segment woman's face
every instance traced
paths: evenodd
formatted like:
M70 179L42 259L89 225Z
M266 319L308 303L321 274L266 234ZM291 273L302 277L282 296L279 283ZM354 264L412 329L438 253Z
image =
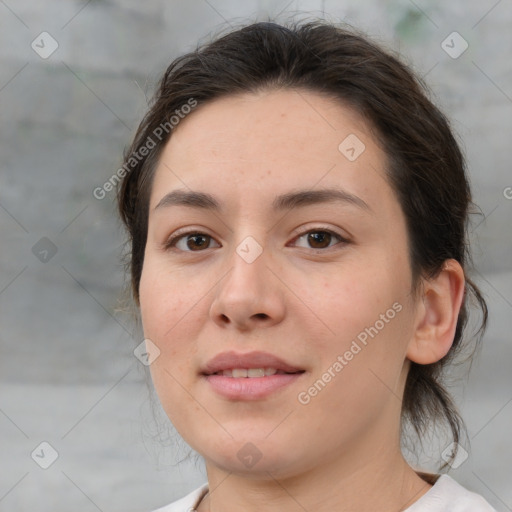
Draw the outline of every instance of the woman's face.
M140 287L140 305L145 337L158 347L160 354L151 365L152 380L165 410L182 437L211 464L227 471L278 476L294 475L345 456L355 468L377 454L397 448L402 391L407 370L406 351L416 322L404 215L385 176L386 157L361 117L338 102L311 92L284 90L227 97L199 107L176 126L156 169L150 200L148 235ZM216 367L209 363L221 354ZM211 376L220 368L227 373Z

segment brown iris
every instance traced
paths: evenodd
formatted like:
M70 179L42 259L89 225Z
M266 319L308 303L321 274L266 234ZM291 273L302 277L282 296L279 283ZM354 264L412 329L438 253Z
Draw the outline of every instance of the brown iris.
M332 238L332 234L325 231L316 231L308 234L308 242L312 248L325 248L329 246Z
M192 251L209 247L210 240L210 236L202 234L192 234L187 236L187 247Z

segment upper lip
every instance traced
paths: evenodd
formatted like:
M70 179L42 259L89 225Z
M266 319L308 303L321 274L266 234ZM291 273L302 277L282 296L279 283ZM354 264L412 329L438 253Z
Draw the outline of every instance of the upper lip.
M303 370L294 366L271 354L266 352L256 351L245 353L239 353L232 351L220 353L209 360L202 369L202 373L206 375L211 375L220 371L232 369L271 368L289 373L295 373Z

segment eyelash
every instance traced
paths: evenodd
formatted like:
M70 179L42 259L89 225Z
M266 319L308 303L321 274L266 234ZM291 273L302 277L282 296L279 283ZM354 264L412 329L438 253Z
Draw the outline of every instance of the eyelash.
M326 252L330 249L339 245L346 245L350 243L350 241L334 231L326 227L319 226L302 232L296 235L293 239L294 242L311 233L326 233L338 239L339 242L322 249L309 248L310 251L317 253ZM182 232L177 233L166 241L163 246L164 250L176 250L175 247L179 240L188 236L197 235L203 235L213 239L212 236L200 231L194 230ZM180 249L176 249L182 252L202 252L201 250L193 251L185 251Z

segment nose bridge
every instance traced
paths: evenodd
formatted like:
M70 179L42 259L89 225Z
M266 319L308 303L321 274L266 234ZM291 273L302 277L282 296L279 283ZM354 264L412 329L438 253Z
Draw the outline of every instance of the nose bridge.
M283 296L273 275L267 267L270 262L270 250L265 248L253 236L246 236L233 250L228 263L230 268L225 278L220 281L215 298L211 307L211 315L215 321L224 325L231 323L247 328L263 322L268 326L281 320L284 314Z
M224 291L234 299L240 300L253 298L253 302L258 297L264 292L263 284L268 278L269 271L266 267L268 262L269 250L264 248L253 236L247 236L236 246L230 259L230 263L231 269L226 279Z

